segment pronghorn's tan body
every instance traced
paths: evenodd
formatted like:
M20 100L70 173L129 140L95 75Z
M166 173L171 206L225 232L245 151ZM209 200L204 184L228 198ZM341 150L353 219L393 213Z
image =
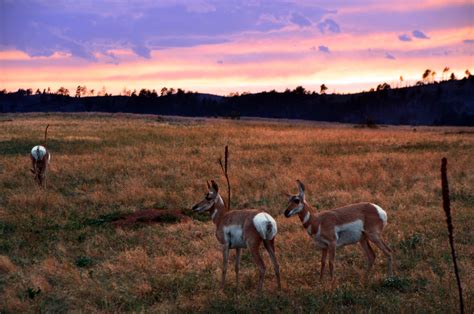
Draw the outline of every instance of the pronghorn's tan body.
M236 260L235 269L238 286L239 280L240 256L242 248L249 248L254 262L259 267L259 279L258 290L262 290L265 271L265 266L259 251L262 242L269 254L274 267L278 288L281 289L279 267L275 254L274 240L277 233L277 226L275 220L267 213L256 209L228 210L218 192L218 185L212 180L212 186L208 185L209 191L203 201L193 206L193 210L198 212L209 211L216 228L216 237L222 245L223 251L223 266L221 288L224 288L228 261L229 249L236 249Z
M259 237L263 240L273 240L277 231L273 221L267 217L272 217L267 214L255 209L249 209L234 211L226 211L224 207L219 208L216 206L211 215L215 215L213 221L216 226L216 237L220 243L226 245L230 248L246 248L250 242ZM256 229L261 226L263 228L259 230Z
M329 252L329 262L331 279L333 277L335 253L336 248L347 245L359 243L368 259L368 264L367 277L371 269L375 260L375 254L370 246L369 241L378 246L388 258L388 266L389 274L392 275L392 250L381 240L381 234L387 222L387 214L380 206L370 203L359 203L321 212L317 214L313 213L311 207L304 199L304 185L298 180L299 195L290 195L289 205L285 212L285 217L290 217L296 214L298 215L306 231L315 242L318 248L322 249L321 268L320 277L322 278L325 267L326 256Z

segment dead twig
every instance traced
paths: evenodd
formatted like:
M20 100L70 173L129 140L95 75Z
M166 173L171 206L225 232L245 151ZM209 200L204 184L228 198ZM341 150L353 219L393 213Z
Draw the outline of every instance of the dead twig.
M231 189L230 182L228 174L228 158L229 154L228 151L228 147L226 144L225 149L224 164L221 157L220 159L219 157L219 163L226 179L227 183L228 191L228 195L227 200L228 198L227 204L227 208L230 209L231 207Z
M459 295L460 309L460 313L464 314L464 306L462 288L457 262L456 252L454 246L453 227L451 213L450 204L449 189L447 175L447 158L442 158L441 173L442 194L443 198L443 208L445 212L446 216L446 220L448 228L449 241L451 249L451 254L453 262L455 275L456 277Z

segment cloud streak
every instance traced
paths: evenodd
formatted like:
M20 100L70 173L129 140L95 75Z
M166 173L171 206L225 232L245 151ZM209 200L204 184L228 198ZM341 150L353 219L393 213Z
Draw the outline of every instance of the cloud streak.
M399 35L398 37L400 41L403 41L407 42L412 40L410 36L406 34L401 34L403 35Z
M330 53L330 51L328 47L323 45L320 45L318 48L319 51L322 52L326 53Z
M426 34L421 31L417 30L414 30L412 33L412 34L415 38L424 39L429 39L429 38Z
M330 19L325 19L325 20L319 23L318 22L318 27L321 33L340 33L341 31L340 27L334 20Z

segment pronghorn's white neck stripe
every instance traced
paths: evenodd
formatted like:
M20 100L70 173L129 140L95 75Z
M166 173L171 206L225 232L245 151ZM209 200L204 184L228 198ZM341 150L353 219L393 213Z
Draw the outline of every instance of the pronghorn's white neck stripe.
M219 209L215 208L214 211L211 216L211 218L213 221L218 212L218 210Z
M218 214L219 210L225 208L225 205L223 200L221 196L218 194L216 198L216 201L214 202L213 211L211 215L211 219L214 221Z
M305 224L309 221L310 217L310 213L308 210L303 220L303 224Z
M216 205L223 207L225 206L224 202L221 196L218 194L217 197Z

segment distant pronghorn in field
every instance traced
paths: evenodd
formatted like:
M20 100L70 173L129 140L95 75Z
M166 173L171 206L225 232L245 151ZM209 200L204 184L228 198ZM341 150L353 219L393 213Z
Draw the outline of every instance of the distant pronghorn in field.
M257 209L228 210L218 192L219 190L218 186L213 180L211 185L207 182L208 190L204 200L193 206L193 211L199 212L210 211L213 222L216 226L216 236L218 240L222 244L223 254L223 263L221 288L224 289L228 261L229 249L236 249L236 257L235 268L237 283L237 288L239 283L239 274L241 249L248 247L254 262L258 267L259 271L259 278L258 291L262 290L265 271L265 265L260 254L259 249L262 242L269 255L274 267L278 288L281 289L279 266L275 254L274 240L277 233L277 225L274 219L267 213Z
M45 187L46 179L46 175L49 164L51 158L51 154L49 152L46 148L47 132L49 125L48 123L45 130L44 139L43 145L37 145L32 148L30 157L31 157L32 166L31 171L34 175L35 180L39 186Z
M380 206L370 203L361 203L353 204L330 210L324 211L318 214L312 214L310 205L305 201L304 184L297 180L299 191L297 195L286 194L289 198L289 203L288 207L285 211L284 216L289 217L298 214L303 226L319 248L322 250L320 279L322 279L325 267L327 254L329 253L329 266L331 279L333 279L335 252L337 247L353 244L359 242L368 260L368 266L366 276L367 280L375 259L375 254L369 243L371 241L380 248L387 257L388 261L388 272L390 277L392 274L392 251L384 242L381 238L381 234L387 222L387 214Z

